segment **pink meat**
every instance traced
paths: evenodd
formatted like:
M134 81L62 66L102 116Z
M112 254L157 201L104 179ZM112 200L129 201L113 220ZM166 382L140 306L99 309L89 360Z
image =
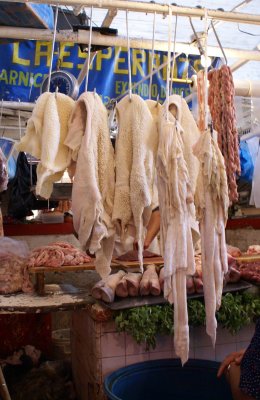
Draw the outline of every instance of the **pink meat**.
M55 242L47 246L42 246L34 249L30 254L28 262L28 267L50 267L54 268L59 267L63 265L67 265L71 266L76 265L81 265L90 262L91 258L85 253L68 243L64 242Z
M232 245L227 245L227 252L230 256L235 257L233 258L239 257L243 254L242 253L238 247L230 246Z
M248 247L247 254L252 255L256 254L260 254L260 245L252 245Z
M111 303L114 301L116 290L116 288L118 284L121 280L125 274L125 272L121 270L113 274L110 274L107 278L100 281L93 287L91 293L94 298L99 299L105 301L103 302Z
M129 273L126 275L126 279L127 285L128 295L132 297L137 296L138 296L139 292L141 277L142 279L142 274L140 273Z
M186 282L187 294L191 295L195 293L195 289L194 280L192 276L187 276Z
M205 75L204 74L204 70L202 70L197 73L197 86L198 106L198 126L201 132L202 132L206 129L205 122L205 84L204 79Z
M218 133L218 141L220 149L224 157L227 173L229 192L229 197L231 202L236 202L238 199L236 176L240 174L240 164L239 151L238 134L236 126L236 119L234 101L235 93L232 73L229 67L224 65L218 70L213 70L209 72L208 77L210 83L209 88L208 102L210 110L214 128Z
M121 280L118 282L116 287L115 292L118 297L128 297L128 289L126 280L126 276L127 275L123 276Z
M203 283L202 279L195 277L194 278L194 284L196 293L200 294L204 293L203 287Z
M156 296L160 295L161 291L161 289L158 276L155 265L149 265L144 272L140 283L140 295L142 296L151 294L155 296Z
M138 250L131 250L117 258L118 261L138 261ZM143 253L143 258L146 258L159 257L159 255L154 253L147 250L144 250Z
M228 283L234 283L238 282L241 278L241 273L236 268L232 267L230 267L226 275L225 276L225 282Z
M33 286L30 281L28 271L26 265L26 260L23 258L9 253L1 256L0 273L0 294L6 294L18 292L18 291L31 292L33 291Z

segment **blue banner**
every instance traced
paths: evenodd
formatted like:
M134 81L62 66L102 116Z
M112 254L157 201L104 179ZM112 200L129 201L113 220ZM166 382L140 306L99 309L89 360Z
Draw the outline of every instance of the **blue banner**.
M40 95L42 82L48 75L51 58L51 42L37 41L22 41L0 45L0 100L34 102ZM93 91L95 88L97 93L101 95L105 104L124 93L129 88L128 79L127 48L111 47L98 52L91 66L88 90ZM56 43L54 52L53 71L58 69L70 72L77 78L87 57L86 53L82 51L77 44L69 43ZM186 80L202 68L199 56L189 56L182 54L176 60L173 78L180 81L173 83L173 92L185 96L190 93L190 87ZM151 51L138 49L131 49L131 68L133 84L139 81L150 72L151 60ZM153 76L152 85L152 98L156 100L158 95L162 102L165 98L165 89L167 68L165 67ZM138 94L145 99L149 96L149 78L136 88L133 92ZM155 68L167 61L167 53L155 51L153 63ZM80 89L80 94L85 89L85 82L83 82ZM213 59L213 65L217 63L217 59Z

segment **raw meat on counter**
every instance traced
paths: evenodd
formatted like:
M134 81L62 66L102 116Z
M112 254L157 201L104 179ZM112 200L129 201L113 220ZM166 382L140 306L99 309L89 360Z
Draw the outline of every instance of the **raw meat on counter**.
M117 258L116 257L116 261L138 261L138 250L131 250L126 253L122 255ZM154 253L147 250L144 250L143 253L143 258L149 258L156 257L160 257L159 255Z
M48 267L53 268L60 267L65 265L73 266L91 262L91 258L79 249L70 244L66 242L54 242L47 246L43 246L36 248L30 253L28 263L28 267L32 268L37 267Z
M0 240L0 261L1 259L0 268L0 294L8 294L15 293L20 291L27 292L33 292L33 287L29 279L29 275L27 265L27 258L29 251L27 243L23 241L19 241L6 237L2 237Z
M119 297L128 297L128 296L132 297L137 296L139 295L139 291L140 283L142 276L142 274L140 273L128 272L130 273L126 273L118 283L116 287L116 295Z
M235 258L238 257L240 257L242 254L241 250L237 247L231 246L232 245L227 245L227 251L229 255Z
M253 255L257 255L258 253L260 256L260 245L252 245L248 247L247 254Z
M103 279L95 284L95 285L92 289L91 293L94 298L99 300L103 300L104 302L111 303L114 301L115 296L116 288L118 284L125 275L126 273L121 270L117 272L117 273L109 275L107 278Z
M243 263L240 265L239 266L239 272L241 276L241 278L258 285L260 285L260 263L253 262L251 263Z
M155 296L156 296L160 295L161 291L161 289L158 275L156 270L156 266L154 265L151 265L147 266L143 274L140 284L140 295L142 296L151 294Z

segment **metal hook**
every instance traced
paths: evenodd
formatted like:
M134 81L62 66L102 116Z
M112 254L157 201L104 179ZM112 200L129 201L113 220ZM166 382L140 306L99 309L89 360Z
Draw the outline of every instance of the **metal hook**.
M22 136L21 121L20 108L19 106L18 112L18 116L19 130L19 135L20 141ZM20 100L18 97L18 101L20 105Z
M218 35L214 26L213 21L211 21L211 25L215 36L220 48L224 58L226 66L228 63L227 58L226 56L220 40Z
M128 58L128 69L129 87L129 101L133 100L132 99L132 84L131 67L131 60L130 43L129 35L128 22L128 10L126 10L126 22L127 40Z
M89 39L88 48L87 68L86 76L85 87L85 91L89 90L88 89L89 73L90 67L91 49L92 38L93 20L93 6L91 6L90 23Z
M3 100L2 98L1 104L1 108L0 121L0 125L2 125L2 121L3 107Z
M151 64L150 76L149 89L149 99L151 99L152 91L152 80L153 74L152 76L153 68L154 56L155 38L155 34L156 16L156 12L154 12L153 27L152 47Z

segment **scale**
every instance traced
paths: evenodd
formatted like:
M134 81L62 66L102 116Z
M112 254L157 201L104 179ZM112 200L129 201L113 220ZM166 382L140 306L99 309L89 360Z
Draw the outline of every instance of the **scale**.
M74 75L66 71L60 70L51 73L50 83L50 87L49 91L53 93L57 91L59 92L57 93L62 93L69 96L70 97L74 100L76 100L78 96L79 92L79 85L77 80ZM47 91L48 91L48 77L46 77L43 82L41 86L41 94Z

